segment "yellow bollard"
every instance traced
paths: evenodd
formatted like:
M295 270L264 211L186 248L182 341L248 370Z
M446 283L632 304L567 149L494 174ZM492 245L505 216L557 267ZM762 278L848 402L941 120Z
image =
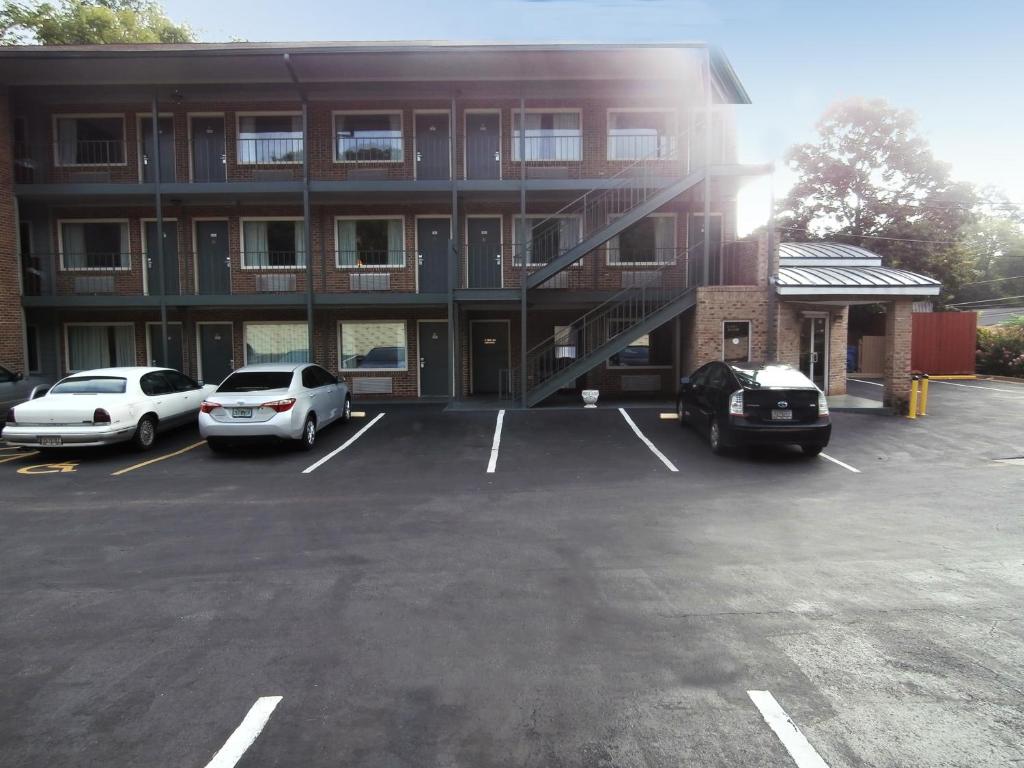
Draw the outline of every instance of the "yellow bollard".
M909 405L907 418L912 419L917 419L918 395L919 382L915 375L912 380Z
M923 375L920 384L920 392L919 415L926 416L927 403L929 383L929 378L927 375Z

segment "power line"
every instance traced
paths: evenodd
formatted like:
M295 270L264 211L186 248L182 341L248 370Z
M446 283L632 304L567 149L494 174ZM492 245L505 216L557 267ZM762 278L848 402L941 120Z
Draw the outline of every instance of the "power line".
M1016 296L1013 296L990 299L962 302L950 303L950 306L962 307L988 303L993 302L998 302L1024 299L1024 295L1020 295Z
M972 282L966 283L962 283L960 287L965 287L969 286L987 284L1019 279L1024 279L1024 275L1020 276L1016 276Z

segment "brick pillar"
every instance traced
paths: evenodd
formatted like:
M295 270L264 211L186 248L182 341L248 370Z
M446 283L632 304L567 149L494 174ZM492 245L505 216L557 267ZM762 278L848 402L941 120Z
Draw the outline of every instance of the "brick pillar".
M912 300L908 298L891 301L887 306L884 375L885 390L884 395L884 403L900 413L906 412L910 394L911 378Z
M0 363L14 371L27 374L27 362L25 358L24 321L20 292L20 260L18 249L17 226L13 193L13 174L12 117L10 107L10 95L7 88L0 86Z

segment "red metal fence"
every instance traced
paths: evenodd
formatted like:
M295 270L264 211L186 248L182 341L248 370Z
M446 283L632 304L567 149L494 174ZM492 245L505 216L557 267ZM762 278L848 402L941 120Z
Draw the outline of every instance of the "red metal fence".
M973 312L932 312L928 313L912 313L912 366L913 370L935 375L975 374L975 359L977 328L977 315Z

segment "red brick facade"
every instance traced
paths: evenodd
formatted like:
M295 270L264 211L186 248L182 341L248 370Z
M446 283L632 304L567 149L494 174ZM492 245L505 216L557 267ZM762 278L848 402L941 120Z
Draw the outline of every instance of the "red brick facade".
M10 99L6 88L0 88L0 363L14 372L28 373L25 355L25 336L22 309L20 299L20 260L18 246L18 232L15 199L13 193L12 138L12 116L9 110Z

